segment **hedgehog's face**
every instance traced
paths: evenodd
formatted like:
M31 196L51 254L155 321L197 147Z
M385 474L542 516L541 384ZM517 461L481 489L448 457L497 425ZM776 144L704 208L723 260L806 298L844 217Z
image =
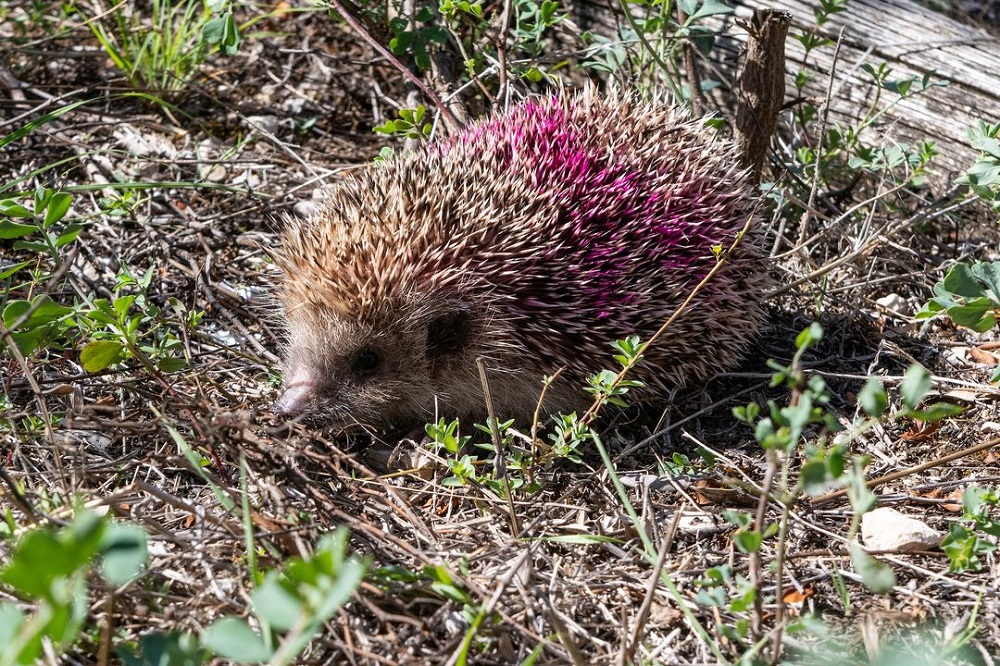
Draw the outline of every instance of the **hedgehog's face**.
M433 311L404 304L389 308L368 317L347 318L315 305L287 308L289 335L284 392L275 404L275 412L287 415L304 415L312 421L341 425L360 424L381 427L392 425L417 425L433 418L437 398L448 398L449 377L466 374L468 366L474 366L468 347L472 319L469 310L452 301Z

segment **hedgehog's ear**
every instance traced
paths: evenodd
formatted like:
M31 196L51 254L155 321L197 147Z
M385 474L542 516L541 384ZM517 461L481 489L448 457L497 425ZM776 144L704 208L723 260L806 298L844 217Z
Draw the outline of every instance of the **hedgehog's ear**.
M472 329L472 319L470 311L460 306L453 309L437 315L429 320L427 324L426 334L427 356L433 358L444 356L462 351L466 346Z

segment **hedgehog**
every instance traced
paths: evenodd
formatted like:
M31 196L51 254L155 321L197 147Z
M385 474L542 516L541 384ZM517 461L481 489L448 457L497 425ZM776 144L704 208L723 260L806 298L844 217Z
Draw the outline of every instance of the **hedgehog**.
M287 223L276 262L284 274L276 289L288 324L284 388L273 411L344 426L414 427L442 416L481 419L487 411L476 359L484 358L497 416L530 422L539 405L543 377L559 374L543 394L542 415L581 409L592 399L583 389L590 375L614 364L610 343L634 335L648 340L719 261L719 247L728 248L754 214L760 199L737 160L733 145L674 107L623 94L609 96L589 91L532 98L477 122L454 135L359 170L333 184L313 217ZM631 377L645 384L634 395L643 402L663 397L680 385L705 379L738 362L762 322L762 294L769 281L766 256L755 226L725 258L722 266L654 346L649 347Z

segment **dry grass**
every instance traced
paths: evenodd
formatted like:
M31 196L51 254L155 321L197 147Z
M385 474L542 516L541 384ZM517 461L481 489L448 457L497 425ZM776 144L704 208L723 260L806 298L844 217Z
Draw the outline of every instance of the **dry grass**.
M6 509L22 529L67 516L66 505L78 499L143 526L151 536L149 573L120 593L97 585L90 604L94 628L63 663L99 663L107 645L153 631L201 631L221 614L247 615L250 589L242 518L224 510L201 471L239 504L240 464L245 464L255 537L283 557L264 559L265 567L310 550L318 535L345 524L355 551L371 558L370 576L303 657L303 663L459 664L471 612L485 617L473 641L470 662L481 664L522 663L537 647L539 663L636 663L699 664L737 658L746 650L717 629L750 616L693 603L706 570L726 563L745 577L748 561L734 548L724 509L754 510L765 459L749 431L730 416L734 405L787 395L768 387L767 357L788 362L796 333L818 318L827 334L806 365L828 379L834 414L847 425L857 416L856 393L871 374L893 385L913 360L933 370L937 393L961 392L964 413L931 432L917 432L908 421L871 429L852 448L871 456L870 479L932 460L993 437L1000 424L988 370L959 351L983 340L941 321L922 328L909 319L948 265L963 257L987 258L996 250L997 230L972 210L926 194L857 190L850 195L863 206L847 221L818 216L803 248L776 243L784 283L826 270L774 299L772 325L742 371L680 391L665 413L600 427L643 527L664 558L646 554L603 465L592 451L581 466L563 462L541 471L542 491L515 498L519 529L514 535L507 505L479 486L444 487L442 468L408 469L417 444L350 441L271 418L267 407L276 395L281 335L268 294L272 272L263 248L273 243L280 217L337 169L372 159L382 139L370 133L373 105L385 113L392 95L402 97L399 77L373 59L354 36L317 13L273 25L286 34L250 41L239 59L212 59L172 113L138 98L121 97L128 89L77 20L15 27L15 3L4 3L0 40L23 36L0 60L0 136L72 99L96 99L0 150L0 185L47 165L59 165L19 186L77 187L73 211L89 216L116 181L145 181L140 205L121 218L97 214L67 253L64 279L32 288L65 303L86 294L109 296L121 261L138 271L155 267L149 300L164 306L170 297L205 315L202 324L181 336L189 369L161 374L132 361L109 372L85 373L76 350L43 350L21 361L2 355L6 411L0 415ZM987 664L1000 649L1000 603L992 554L981 572L950 574L942 552L883 555L899 579L892 593L873 596L857 580L845 542L852 511L843 497L821 504L797 502L785 542L785 594L797 589L806 601L783 606L786 622L805 610L818 614L835 637L825 648L813 637L786 634L785 658L802 663L866 663L895 639L904 653L927 656L919 637L944 645L974 617L979 631L956 659ZM997 484L996 456L988 451L898 479L877 489L880 500L943 530L957 518L937 499L971 483ZM659 580L660 566L712 639L701 637ZM431 584L434 568L445 568L466 599L456 601ZM762 632L775 626L774 579L765 573ZM196 471L167 431L170 426L204 458L205 468ZM906 303L899 314L882 312L874 300L895 292ZM51 427L26 428L24 417L51 414ZM27 256L0 240L3 264ZM697 462L702 445L718 453L714 465ZM775 557L773 538L762 546L765 565ZM697 461L678 471L675 451ZM652 435L642 424L662 423Z

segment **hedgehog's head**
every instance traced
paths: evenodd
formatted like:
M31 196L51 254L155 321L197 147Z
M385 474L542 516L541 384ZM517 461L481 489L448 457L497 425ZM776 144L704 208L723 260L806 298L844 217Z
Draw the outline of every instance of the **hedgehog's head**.
M362 313L347 313L315 301L285 301L289 337L286 354L284 391L275 404L275 411L288 416L303 415L312 421L340 425L360 424L382 427L392 424L409 426L432 420L438 398L454 404L451 387L465 385L463 380L474 367L475 347L472 337L477 327L473 311L461 301L420 298L413 296L404 300L383 303Z

